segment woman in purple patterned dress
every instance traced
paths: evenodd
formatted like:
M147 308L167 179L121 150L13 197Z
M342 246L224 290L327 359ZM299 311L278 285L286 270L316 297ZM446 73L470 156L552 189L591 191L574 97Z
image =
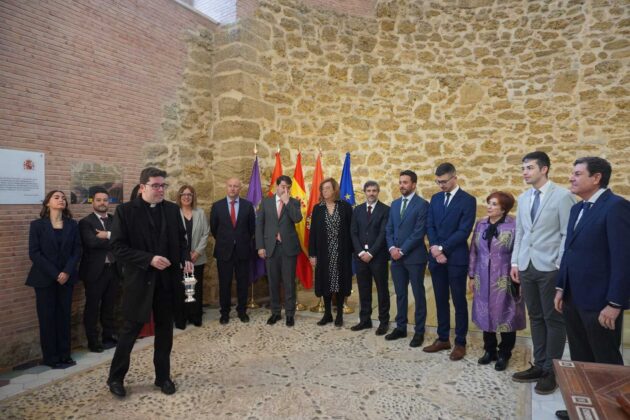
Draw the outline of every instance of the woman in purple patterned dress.
M516 331L526 328L524 301L521 300L519 286L512 283L510 278L511 260L515 234L515 219L507 215L516 201L510 193L498 191L491 194L486 199L488 216L478 221L474 231L470 250L469 275L469 286L473 294L472 320L483 332L485 354L478 360L478 364L487 364L496 360L495 369L501 371L506 369L516 338ZM501 342L497 345L496 333L501 333Z

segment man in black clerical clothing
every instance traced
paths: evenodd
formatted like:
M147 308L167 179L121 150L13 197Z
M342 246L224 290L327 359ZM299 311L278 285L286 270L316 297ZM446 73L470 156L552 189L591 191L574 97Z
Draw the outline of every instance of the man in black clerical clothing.
M231 308L231 297L232 279L236 276L237 294L237 313L241 322L249 322L249 317L246 312L247 294L250 272L250 262L253 246L252 240L255 233L255 211L252 203L239 197L242 182L237 178L231 178L226 181L226 188L227 196L213 203L210 215L210 228L215 241L214 256L217 261L217 267L219 278L220 312L220 324L226 325L229 321L229 315Z
M117 342L114 309L120 279L114 255L111 251L110 242L111 228L113 221L113 216L107 213L109 197L108 192L103 188L96 188L92 194L93 212L79 221L79 228L83 250L79 273L80 279L84 282L85 294L84 323L89 351L100 353L109 348L115 347ZM100 338L97 326L100 317L102 330Z
M183 280L182 267L187 274L193 272L193 264L188 259L186 232L181 220L179 207L175 204L164 200L166 171L151 167L143 170L140 176L140 195L135 199L117 207L111 237L111 244L114 255L118 262L123 264L123 324L107 381L110 390L115 396L125 397L124 379L130 365L130 355L135 341L144 323L149 322L152 310L155 326L154 364L156 375L155 384L164 394L173 394L177 390L170 376L170 355L173 338L173 304L175 283Z
M372 312L372 278L376 282L378 300L379 326L376 331L376 335L383 335L387 333L389 326L389 319L390 299L388 287L388 260L389 255L386 244L385 231L390 207L379 201L378 196L380 189L378 183L374 181L367 181L363 188L366 198L366 203L357 206L354 210L351 225L351 236L353 245L357 280L360 300L360 316L359 323L350 329L356 331L372 328L371 316Z

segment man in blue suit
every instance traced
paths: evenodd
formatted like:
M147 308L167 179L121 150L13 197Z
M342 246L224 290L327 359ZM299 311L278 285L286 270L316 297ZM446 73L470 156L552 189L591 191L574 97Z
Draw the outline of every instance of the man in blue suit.
M570 179L570 191L584 200L572 206L568 223L564 252L557 279L554 303L555 309L563 314L570 351L571 359L577 361L624 365L620 350L623 310L630 308L630 203L607 188L612 171L610 163L599 157L584 157L576 160ZM569 419L568 414L564 409L556 412L558 418Z
M469 252L467 240L474 225L476 212L476 199L458 186L456 168L450 163L442 163L435 169L436 183L442 191L433 195L430 203L427 226L430 248L429 270L431 274L436 304L438 323L438 338L430 345L422 350L431 353L452 348L449 339L450 331L450 318L449 289L455 309L455 345L449 357L454 361L462 359L466 352L466 337L468 329L468 315L466 295L466 278L469 260Z
M599 363L624 364L620 351L622 311L630 307L630 203L607 188L612 171L610 163L599 157L584 157L576 160L570 180L570 191L584 200L572 207L568 224L564 255L562 260L557 282L557 290L554 302L556 308L564 317L572 360Z
M389 334L385 336L386 341L407 337L408 286L411 282L415 303L415 331L414 336L410 343L410 347L419 347L424 341L426 314L426 302L424 284L424 276L427 260L427 252L424 242L424 238L426 231L426 219L429 203L415 193L417 180L417 176L411 169L400 172L399 181L399 187L402 197L397 199L392 203L386 228L386 242L392 260L391 269L397 302L396 328Z

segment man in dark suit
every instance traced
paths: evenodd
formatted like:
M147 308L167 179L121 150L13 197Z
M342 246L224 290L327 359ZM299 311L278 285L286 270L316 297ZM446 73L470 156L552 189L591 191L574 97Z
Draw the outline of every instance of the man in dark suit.
M183 280L182 267L186 273L193 273L193 265L187 251L186 232L181 220L179 207L175 204L164 200L166 172L152 167L143 170L140 176L140 194L135 200L117 206L111 237L112 250L117 261L123 264L124 279L123 286L123 324L107 381L110 390L115 396L125 397L124 379L130 365L130 355L137 337L144 323L149 322L152 310L155 324L154 362L156 374L155 384L164 394L173 394L177 390L170 376L170 356L173 338L173 304L175 283Z
M231 304L232 277L236 276L237 294L238 305L236 309L239 319L243 322L249 322L249 317L246 312L247 297L250 269L250 260L252 256L252 242L255 232L255 213L252 203L239 197L242 182L236 178L230 178L226 182L227 197L213 203L210 216L210 229L215 240L214 257L216 258L219 281L220 311L220 324L228 324Z
M351 223L351 234L354 251L356 272L360 301L360 315L359 323L350 329L354 331L358 331L372 327L371 317L372 311L372 278L375 281L378 295L379 325L375 335L383 335L387 333L389 325L389 319L390 299L388 287L388 254L386 245L385 230L389 215L390 207L377 200L380 189L378 183L374 181L367 181L363 188L366 198L365 203L355 207Z
M576 361L623 365L623 358L620 351L623 310L630 308L630 202L607 189L612 170L609 161L596 157L586 157L575 160L570 180L570 191L584 200L571 208L564 251L557 280L554 306L564 317L571 358ZM565 410L555 412L559 418L570 418Z
M455 309L455 345L449 357L453 361L462 359L466 352L466 337L468 329L468 314L466 296L466 283L469 255L467 240L474 225L476 212L476 199L458 187L456 169L451 163L442 163L435 169L436 183L442 191L433 195L430 204L427 227L430 249L429 269L431 274L436 304L438 323L438 337L433 344L424 348L425 352L435 352L451 348L449 337L450 333L450 317L449 290Z
M280 175L276 181L276 192L273 197L263 199L256 221L256 247L260 257L266 259L272 314L266 323L272 325L281 319L281 309L279 292L280 284L283 283L285 302L286 325L290 327L294 325L294 320L296 301L295 280L297 257L301 249L294 223L302 221L302 215L299 201L289 196L292 181L287 175Z
M558 277L555 306L564 316L572 360L599 363L624 364L620 350L622 311L630 306L630 203L607 188L612 170L609 162L596 156L576 159L570 180L572 192L584 200L572 207L567 229L564 253Z
M397 304L396 327L391 333L385 336L385 340L396 340L407 336L408 286L411 282L415 303L415 333L410 343L410 347L419 347L424 341L426 314L426 301L424 283L424 276L427 260L427 252L424 242L424 237L426 233L426 218L429 205L427 201L416 195L417 174L410 170L405 170L400 173L399 180L399 187L402 197L394 200L391 206L386 227L386 243L392 260L391 269L396 295Z
M105 349L113 348L117 344L114 311L114 307L120 280L115 261L110 245L110 239L113 216L107 213L109 196L104 187L93 190L92 197L93 212L79 221L79 228L83 250L79 273L80 278L84 283L85 295L84 322L89 351L100 353ZM97 326L99 317L101 322L102 332L100 341Z

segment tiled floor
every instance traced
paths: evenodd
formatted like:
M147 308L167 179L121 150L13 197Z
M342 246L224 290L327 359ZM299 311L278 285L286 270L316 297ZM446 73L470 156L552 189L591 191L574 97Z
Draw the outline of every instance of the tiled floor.
M114 349L110 349L100 354L88 352L85 348L72 353L72 357L77 361L77 365L66 369L54 370L44 366L36 366L20 371L15 370L0 374L0 400L4 399L30 389L62 379L74 373L89 369L99 364L109 362L113 356ZM559 389L552 395L542 396L535 394L532 383L531 394L531 418L538 420L552 420L556 418L554 414L556 410L565 408ZM207 309L204 318L204 322L217 322L219 312L215 309ZM142 349L153 344L153 337L139 339L134 350ZM518 337L519 343L531 345L531 341L523 337ZM352 323L359 316L356 312L352 315L348 315L348 322ZM625 355L626 362L630 361L630 349L626 349ZM311 299L299 298L302 302L312 305ZM175 330L175 335L185 334L185 331ZM565 351L564 359L569 359L568 347ZM191 326L187 331L196 328ZM310 315L318 317L317 313ZM475 331L470 334L480 334Z

